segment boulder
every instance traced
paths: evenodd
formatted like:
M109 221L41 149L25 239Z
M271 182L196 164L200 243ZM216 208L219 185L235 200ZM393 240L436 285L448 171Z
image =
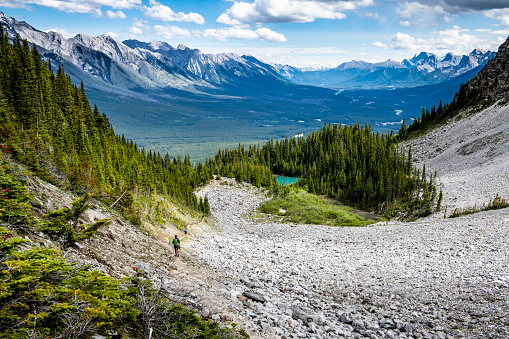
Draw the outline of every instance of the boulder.
M267 300L262 294L252 291L247 290L242 293L243 295L244 296L248 298L258 302L265 303Z

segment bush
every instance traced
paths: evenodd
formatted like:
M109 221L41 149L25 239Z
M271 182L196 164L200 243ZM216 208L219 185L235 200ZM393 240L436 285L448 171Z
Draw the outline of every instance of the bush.
M91 206L86 203L90 197L89 193L84 195L84 196L73 201L71 209L67 208L62 208L48 213L43 216L44 220L39 222L37 226L39 230L49 235L55 240L61 241L64 248L67 248L73 246L78 242L89 238L93 235L97 233L100 228L111 223L111 219L103 219L91 224L79 224L79 217Z
M0 272L0 338L50 337L59 334L68 338L85 338L97 333L105 335L110 331L123 331L126 325L134 321L138 313L134 307L135 299L129 295L128 290L121 286L121 281L107 276L97 271L93 271L67 263L56 250L37 247L20 251L16 250L17 245L27 241L14 236L7 230L0 228L1 267Z

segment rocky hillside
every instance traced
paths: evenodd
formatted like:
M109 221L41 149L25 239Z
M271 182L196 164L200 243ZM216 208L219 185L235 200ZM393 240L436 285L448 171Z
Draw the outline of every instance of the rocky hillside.
M421 165L425 163L428 170L437 171L439 180L443 187L445 200L443 206L447 206L450 214L454 208L464 208L472 206L486 204L498 194L505 198L509 197L509 107L500 101L496 104L479 112L474 112L470 109L450 120L447 124L432 131L420 138L405 144L404 148L412 145L413 159Z
M498 52L495 58L489 61L483 69L472 79L468 83L467 88L469 93L475 92L486 98L496 101L500 99L508 99L509 95L509 37L499 48Z

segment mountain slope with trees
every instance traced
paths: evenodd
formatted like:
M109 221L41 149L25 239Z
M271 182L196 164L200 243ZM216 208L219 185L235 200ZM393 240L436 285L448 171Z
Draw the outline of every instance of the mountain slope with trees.
M77 191L89 192L115 199L126 193L127 197L122 201L127 202L124 207L128 210L133 207L129 197L140 191L147 195L158 194L171 197L175 202L188 208L195 209L199 206L199 202L193 192L195 188L211 178L211 173L203 165L193 166L189 157L172 159L167 155L165 156L138 148L134 142L116 134L106 116L98 111L97 107L92 108L87 98L83 84L79 87L74 85L61 67L54 74L49 64L41 60L38 50L34 47L30 48L26 40L20 41L16 37L11 45L8 36L0 30L0 117L2 121L0 128L0 139L3 151L7 151L42 178Z

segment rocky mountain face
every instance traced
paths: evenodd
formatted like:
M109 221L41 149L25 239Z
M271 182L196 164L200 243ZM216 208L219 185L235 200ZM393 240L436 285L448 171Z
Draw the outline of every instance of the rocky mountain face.
M504 98L509 100L509 37L499 48L495 57L489 61L483 69L472 79L467 83L467 93L477 92L482 96L490 99L494 101Z
M246 82L250 82L254 79L261 78L265 81L286 82L272 67L250 56L241 56L234 54L206 54L196 49L191 49L181 44L175 48L163 42L146 43L135 40L127 40L122 42L107 35L92 37L83 34L79 34L72 38L67 39L57 32L43 32L36 29L24 22L20 22L0 12L0 23L5 31L12 37L17 34L23 39L27 39L29 43L35 44L44 58L53 60L57 64L63 64L66 69L72 68L94 77L114 86L130 89L172 88L185 89L209 89ZM81 74L75 74L79 79Z
M468 55L459 56L449 53L442 58L434 54L423 52L410 59L406 59L401 62L390 60L378 63L370 63L362 61L352 61L344 63L335 68L325 70L305 71L285 65L274 65L281 75L288 79L302 84L336 88L362 88L413 87L441 83L455 78L472 70L479 69L495 56L495 52L485 52L475 49Z

